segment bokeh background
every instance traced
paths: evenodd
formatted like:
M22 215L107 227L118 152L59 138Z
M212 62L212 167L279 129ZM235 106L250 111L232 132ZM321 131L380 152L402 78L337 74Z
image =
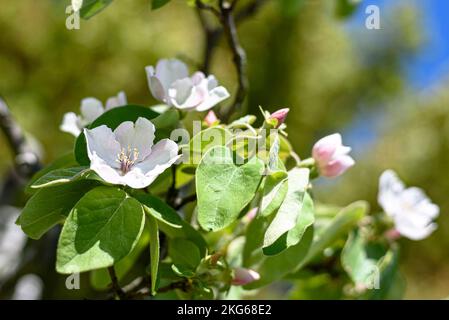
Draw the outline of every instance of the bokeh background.
M407 283L405 298L441 299L449 296L449 170L449 2L445 0L364 0L352 13L340 11L336 0L305 0L301 6L280 6L282 2L296 3L290 0L269 0L256 15L239 25L239 33L243 47L247 50L250 86L247 110L258 115L258 104L272 111L282 106L291 108L287 123L291 141L300 156L307 157L314 142L325 134L341 132L347 145L352 145L357 165L342 177L331 181L319 181L316 196L321 201L344 205L359 199L368 199L374 212L379 209L376 201L378 176L385 169L393 167L408 184L422 187L441 208L438 230L428 239L418 242L402 240L401 268ZM88 21L81 20L81 30L67 30L65 26L67 0L0 0L0 94L7 101L14 116L30 137L40 144L46 162L71 149L74 138L58 130L64 112L78 111L81 98L93 96L103 100L123 89L132 103L146 105L155 104L147 87L144 67L164 57L179 57L194 67L202 61L204 35L196 12L182 0L175 0L161 9L151 12L149 0L117 0L102 13ZM16 262L8 253L30 245L13 229L5 227L7 222L4 217L0 238L6 240L0 246L0 298L30 294L28 289L41 286L40 278L46 277L41 298L82 298L93 293L67 291L64 286L65 278L53 273L54 248L50 248L37 264L30 256ZM211 71L232 92L236 87L234 68L226 43L222 40L214 52ZM365 7L370 4L380 5L381 30L365 29ZM6 177L12 165L11 153L4 139L0 135L0 177ZM1 213L15 210L10 207L2 207ZM24 280L23 276L31 272L36 275ZM57 237L57 229L45 239Z

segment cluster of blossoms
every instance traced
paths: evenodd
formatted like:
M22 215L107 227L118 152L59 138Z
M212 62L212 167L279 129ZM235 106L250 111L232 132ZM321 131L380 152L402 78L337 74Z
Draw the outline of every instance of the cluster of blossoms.
M121 92L115 97L109 98L104 106L97 98L87 98L81 101L81 114L67 113L64 117L61 130L77 136L83 131L86 139L88 156L90 160L90 168L106 182L115 185L124 185L136 189L146 188L164 171L179 160L178 145L170 139L164 139L154 144L155 136L155 127L151 121L145 118L138 118L136 122L126 121L122 123L114 130L104 125L91 129L85 128L105 112L113 108L128 104L125 92ZM158 62L155 68L151 66L146 67L149 88L154 98L167 105L181 110L202 112L208 110L229 97L228 91L218 83L213 75L206 76L199 71L190 76L186 65L177 59L163 59ZM439 208L429 200L423 191L417 188L406 188L393 171L387 169L380 178L379 203L395 224L390 234L402 235L415 240L424 239L436 229L436 224L432 222L439 214ZM340 176L356 163L350 155L351 148L343 145L341 134L336 133L325 137L316 142L312 150L312 158L308 159L319 175L330 178ZM286 126L285 121L290 109L284 108L270 114L264 110L265 124L282 132ZM254 270L238 268L234 270L233 285L244 285L261 278ZM221 122L211 109L202 122L208 127L217 125ZM253 208L244 219L247 223L257 214L258 208Z

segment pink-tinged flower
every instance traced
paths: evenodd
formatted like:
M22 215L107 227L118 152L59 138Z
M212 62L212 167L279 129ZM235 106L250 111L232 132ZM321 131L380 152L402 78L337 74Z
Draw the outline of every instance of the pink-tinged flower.
M104 108L101 101L95 98L91 97L86 98L81 101L80 111L82 112L78 115L73 112L69 112L64 115L63 121L60 126L60 130L71 134L77 136L82 132L83 128L89 125L105 112L113 108L126 105L127 103L127 98L125 93L121 90L116 96L108 98Z
M159 175L173 164L179 158L177 145L174 141L167 139L163 139L153 145L155 134L155 128L153 124L145 118L138 118L136 122L126 121L122 123L113 131L108 127L104 125L91 129L84 129L87 145L88 155L91 162L90 167L95 172L105 181L112 184L121 185L126 185L136 189L144 188L150 185Z
M219 120L214 112L215 111L210 110L204 119L205 124L209 127L213 126L214 125L219 122Z
M278 110L270 115L269 119L273 119L276 120L276 128L277 128L282 124L284 123L289 112L289 108L285 108Z
M156 68L147 65L146 70L149 87L152 94L156 99L168 105L179 109L186 110L206 111L230 96L228 91L222 86L218 86L218 82L213 75L206 76L201 72L196 72L190 76L189 75L187 66L181 61L176 59L163 59L157 62Z
M238 286L242 286L258 280L260 279L260 274L255 271L250 269L242 268L239 267L234 269L234 277L232 281L232 284Z
M381 176L379 182L379 187L378 202L385 212L394 222L395 230L402 235L412 240L421 240L429 236L437 228L437 224L433 222L439 215L439 207L428 198L424 191L419 188L414 187L406 188L402 181L398 177L394 171L390 170L386 170Z
M355 161L348 155L352 148L342 145L342 138L340 134L336 133L325 137L316 142L313 148L312 155L317 164L319 172L322 176L329 177L335 177L341 175L349 168L355 164Z

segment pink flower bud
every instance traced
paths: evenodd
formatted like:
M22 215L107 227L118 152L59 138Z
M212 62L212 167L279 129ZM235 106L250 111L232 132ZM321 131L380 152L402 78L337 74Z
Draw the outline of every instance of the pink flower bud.
M206 124L206 125L210 127L211 126L217 123L219 120L216 115L212 110L210 110L204 119L204 121Z
M319 140L313 147L312 155L317 164L320 174L326 177L335 177L341 175L349 168L355 164L355 161L347 154L351 151L351 147L343 146L341 135L337 133L325 137Z
M232 281L232 284L238 286L238 285L242 286L258 280L260 279L260 275L256 271L249 269L241 268L239 267L234 269L234 277Z
M269 119L274 119L277 121L276 128L277 128L282 124L285 122L287 115L289 111L289 108L284 108L279 110L278 110L270 115Z

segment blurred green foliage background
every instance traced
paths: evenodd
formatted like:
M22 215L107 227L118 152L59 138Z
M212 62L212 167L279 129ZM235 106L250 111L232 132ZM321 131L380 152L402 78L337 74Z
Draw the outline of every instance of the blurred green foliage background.
M247 107L250 112L258 115L258 104L272 111L282 106L291 108L287 123L291 141L301 157L307 157L314 142L323 135L338 131L355 143L356 166L336 181L320 181L316 193L318 201L344 205L359 199L368 199L374 212L379 209L376 201L378 176L385 169L393 167L408 184L422 187L441 208L438 230L429 238L420 242L401 240L402 252L401 268L407 279L406 298L443 298L449 295L449 207L447 165L449 158L449 142L448 83L442 82L424 92L415 91L407 82L401 68L402 62L415 54L425 43L425 26L413 1L399 4L387 12L382 12L382 30L366 30L363 21L349 26L345 19L336 14L336 2L327 0L306 0L296 13L283 9L280 4L284 1L271 0L256 15L239 25L240 40L248 55L250 89ZM116 1L102 13L87 21L82 20L80 30L67 30L65 9L69 1L55 0L28 0L14 1L0 0L0 93L7 101L14 116L28 134L41 143L46 163L73 147L73 137L58 130L64 112L78 111L80 100L85 97L94 96L104 101L122 89L127 93L129 102L145 105L155 104L147 87L144 67L164 57L178 57L191 64L193 71L202 60L204 37L196 12L182 0L175 0L161 9L151 12L149 0L128 0ZM236 88L236 77L228 48L223 38L213 55L211 72L233 93ZM0 135L0 172L5 172L11 165L10 151ZM360 128L372 138L367 139L356 136ZM274 293L266 292L266 297L277 297Z

